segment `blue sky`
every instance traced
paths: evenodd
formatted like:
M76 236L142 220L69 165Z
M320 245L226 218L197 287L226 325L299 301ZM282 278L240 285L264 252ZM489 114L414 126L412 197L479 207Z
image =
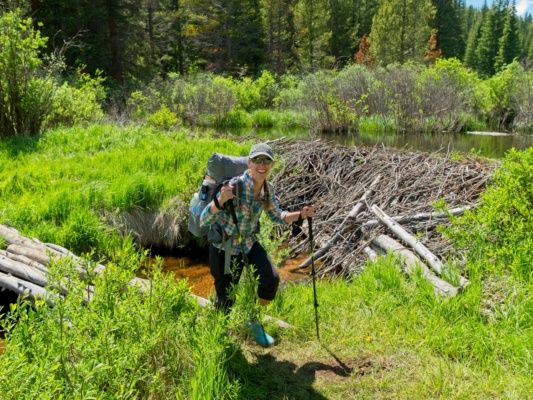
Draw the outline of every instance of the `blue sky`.
M516 0L517 15L524 15L526 12L533 16L533 0ZM481 8L485 0L466 0L466 5L468 6L473 5L474 7ZM487 5L490 7L492 0L487 0Z

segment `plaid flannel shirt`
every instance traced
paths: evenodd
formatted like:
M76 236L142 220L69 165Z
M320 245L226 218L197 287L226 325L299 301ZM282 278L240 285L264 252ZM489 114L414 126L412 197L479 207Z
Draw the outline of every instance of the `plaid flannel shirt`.
M239 229L242 236L245 253L249 253L253 245L258 239L255 233L261 214L264 210L265 196L263 188L259 197L254 200L254 182L247 170L242 176L237 178L243 181L243 193L240 194L239 201L235 208ZM216 214L211 214L210 210L211 204L210 202L202 212L200 219L200 224L209 226L217 222L222 226L228 238L232 236L232 255L239 254L241 250L236 228L230 212L220 211ZM271 221L281 224L286 224L284 219L288 212L281 210L275 196L274 186L268 182L270 191L270 199L272 207L265 213ZM213 244L218 248L223 248L224 244ZM216 195L219 197L220 193Z

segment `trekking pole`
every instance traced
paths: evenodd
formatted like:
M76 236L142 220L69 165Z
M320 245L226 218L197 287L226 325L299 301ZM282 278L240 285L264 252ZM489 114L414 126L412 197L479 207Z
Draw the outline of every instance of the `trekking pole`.
M318 315L318 307L319 305L317 300L316 285L316 276L314 262L314 255L313 234L312 221L312 217L307 217L309 229L310 250L311 252L311 266L313 285L314 302L315 314L315 318L317 338L320 342L319 328Z

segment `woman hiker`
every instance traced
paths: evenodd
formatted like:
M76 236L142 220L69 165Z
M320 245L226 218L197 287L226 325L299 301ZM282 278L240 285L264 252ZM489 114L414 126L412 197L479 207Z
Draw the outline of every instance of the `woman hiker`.
M273 185L267 180L275 161L273 149L265 143L259 143L252 146L248 156L248 169L243 175L236 178L242 182L242 185L233 180L231 185L224 185L213 201L206 206L201 215L200 223L207 226L217 223L222 230L221 235L224 239L219 243L210 243L209 248L210 272L213 277L216 293L215 306L228 313L234 302L229 296L232 285L237 284L244 268L244 262L238 235L242 236L242 243L249 265L253 266L255 276L258 280L257 302L265 307L275 298L280 279L275 267L257 238L258 222L263 211L273 223L288 224L314 216L314 209L312 205L304 206L301 211L289 212L281 210L276 199ZM261 324L253 323L250 327L256 341L265 348L274 343L273 339L265 333ZM232 215L229 211L224 211L226 203L236 197L238 201L234 208L239 227L235 226ZM242 193L236 193L235 188L241 188ZM229 266L233 269L230 273Z

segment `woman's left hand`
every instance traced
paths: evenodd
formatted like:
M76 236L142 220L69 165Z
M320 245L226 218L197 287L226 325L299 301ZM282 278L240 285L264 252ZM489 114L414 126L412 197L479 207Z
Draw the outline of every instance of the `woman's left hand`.
M307 205L303 207L301 211L301 218L304 219L308 218L309 217L313 217L314 215L314 205Z

